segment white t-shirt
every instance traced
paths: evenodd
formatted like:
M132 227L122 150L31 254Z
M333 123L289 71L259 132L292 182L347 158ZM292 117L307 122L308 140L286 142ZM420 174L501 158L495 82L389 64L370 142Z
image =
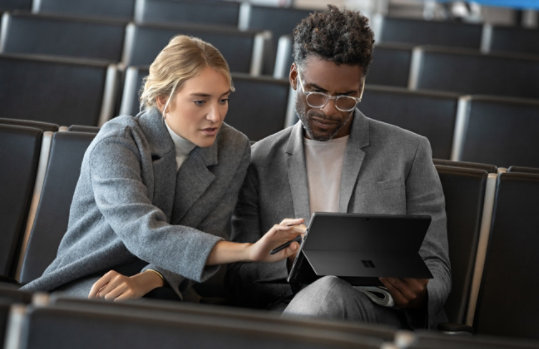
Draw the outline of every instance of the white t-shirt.
M339 212L339 207L340 189L342 169L345 150L349 136L345 136L327 141L318 141L304 138L304 145L308 179L310 207L311 214L316 211L323 212Z
M194 149L196 145L181 136L177 134L170 128L166 122L164 122L174 143L176 152L176 156L177 170L179 169L188 156L190 152Z

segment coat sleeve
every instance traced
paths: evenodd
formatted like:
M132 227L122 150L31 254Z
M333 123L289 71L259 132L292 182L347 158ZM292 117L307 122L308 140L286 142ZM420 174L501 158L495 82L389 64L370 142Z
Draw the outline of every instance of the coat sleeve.
M190 227L168 224L166 214L152 203L147 188L141 176L141 166L144 156L149 157L144 161L151 161L150 155L140 151L134 141L126 137L107 137L96 143L89 156L90 172L91 183L97 207L112 230L121 240L130 253L151 264L192 280L199 281L203 278L206 260L213 247L221 238ZM154 179L145 178L146 181Z
M406 179L407 214L426 214L431 216L432 220L419 252L433 276L427 285L428 299L428 319L432 326L443 313L443 307L450 291L451 285L451 271L449 259L444 195L439 177L432 161L430 144L427 139L422 137Z

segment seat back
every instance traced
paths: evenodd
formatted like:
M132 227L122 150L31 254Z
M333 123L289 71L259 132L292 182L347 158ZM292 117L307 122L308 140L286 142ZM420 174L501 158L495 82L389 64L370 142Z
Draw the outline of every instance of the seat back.
M74 132L56 132L53 137L49 159L39 203L30 233L27 246L24 252L19 282L26 283L40 276L45 269L52 261L56 255L57 249L67 227L70 206L77 181L79 176L82 159L86 149L94 137L94 133Z
M367 85L364 94L362 101L358 106L361 111L371 118L393 124L427 137L431 145L433 157L449 159L451 155L454 129L457 112L458 100L458 95L444 93L411 91L406 89Z
M240 8L241 2L197 0L137 0L135 10L135 21L138 23L166 23L170 24L189 23L197 23L224 26L238 27Z
M92 17L101 18L108 18L117 19L125 21L130 21L133 19L134 13L135 0L116 0L112 1L108 0L95 0L89 1L67 0L33 0L33 12L38 13L60 14L67 16Z
M461 167L474 169L486 171L486 172L495 174L498 172L498 168L496 165L483 163L473 162L457 161L445 159L433 158L433 162L435 165L439 165L455 167Z
M45 131L55 132L59 130L59 125L52 123L38 121L34 120L20 119L4 118L0 118L0 124L7 125L24 126L36 128Z
M0 124L0 163L2 164L0 172L0 220L2 224L2 232L0 236L0 276L10 279L14 279L20 248L22 242L36 177L40 153L43 132L39 129L30 127Z
M403 43L417 45L432 45L448 47L459 47L479 50L481 45L483 26L478 23L468 23L447 21L431 20L385 16L379 16L374 19L379 22L380 32L377 41L383 43Z
M251 141L256 141L281 130L285 127L290 119L289 109L290 97L290 86L287 79L276 79L268 77L255 77L245 74L238 74L234 73L232 76L235 92L231 94L231 99L225 122L236 128L246 134Z
M374 46L372 57L372 62L369 67L366 80L367 84L385 85L390 86L407 87L410 73L412 57L412 47L407 45L383 44L379 44Z
M268 59L264 61L263 75L272 75L274 71L275 59L277 48L277 40L284 35L292 35L294 28L299 24L301 20L309 15L313 10L302 8L284 7L257 5L250 5L245 3L240 14L239 28L253 30L266 30L270 32L272 38L268 48Z
M0 4L0 12L4 11L19 10L30 11L32 7L33 0L3 0Z
M223 27L211 27L203 25L189 25L161 26L130 23L127 27L126 39L123 62L129 66L149 66L158 54L174 36L181 34L194 36L213 44L223 55L227 61L232 72L244 72L259 75L263 57L264 42L269 39L263 32L245 31Z
M539 174L501 173L498 178L493 216L486 256L473 326L477 333L484 334L539 339L539 317L539 300L536 296L539 292L539 255L536 250L539 243Z
M31 56L0 54L0 75L2 79L0 86L0 103L2 107L0 115L2 117L38 120L63 125L75 124L99 125L112 116L113 104L117 74L116 67L101 63L55 58L48 58Z
M125 34L125 24L120 22L99 20L67 18L54 16L23 13L4 13L3 18L4 23L3 28L2 46L0 48L0 52L11 53L38 54L103 60L111 62L120 62L122 55L123 42Z
M502 167L507 167L511 165L520 166L539 167L539 152L530 150L539 148L539 140L537 136L539 128L539 101L497 97L476 96L462 98L463 105L459 117L459 127L455 139L455 146L453 159L457 160L488 163L492 163Z
M482 220L485 193L488 174L486 170L439 165L435 165L443 188L446 208L449 249L452 273L452 289L445 306L446 313L450 322L455 323L465 323L471 289Z
M126 306L92 307L92 304L60 304L41 307L27 307L23 322L21 345L23 349L43 348L44 343L54 343L54 348L97 347L106 349L122 347L137 348L146 348L159 343L160 348L194 347L236 349L282 347L304 349L341 348L380 348L383 340L379 338L319 328L318 332L313 332L299 326L286 326L274 321L250 321L232 316L228 317L215 317L210 314L177 311L173 312L154 309L145 309Z
M502 96L510 96L526 98L539 98L539 58L506 54L485 54L472 51L439 48L415 47L409 87L413 89L429 89L456 92L462 94L480 94Z
M510 26L494 25L492 26L487 26L489 41L486 48L490 52L506 52L539 55L539 45L537 44L539 36L539 30L536 28L527 28L516 26Z

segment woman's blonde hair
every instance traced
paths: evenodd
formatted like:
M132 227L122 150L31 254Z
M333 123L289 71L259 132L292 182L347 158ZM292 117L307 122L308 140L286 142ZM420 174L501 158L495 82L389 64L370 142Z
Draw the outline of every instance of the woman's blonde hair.
M148 108L156 106L157 98L163 96L167 96L169 102L174 92L179 90L184 82L195 76L206 67L211 67L223 73L232 88L229 66L219 50L212 45L198 38L184 35L178 35L171 39L167 46L160 52L151 65L149 71L149 75L145 78L140 98L141 110L143 107Z

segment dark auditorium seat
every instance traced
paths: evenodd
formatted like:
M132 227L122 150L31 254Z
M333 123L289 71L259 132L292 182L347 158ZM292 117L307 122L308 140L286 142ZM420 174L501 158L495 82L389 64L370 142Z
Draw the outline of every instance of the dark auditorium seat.
M539 167L533 167L515 166L509 166L509 169L508 167L507 172L515 172L532 173L539 174Z
M466 126L457 132L457 150L455 154L457 160L488 163L495 164L501 167L516 166L539 167L539 152L535 150L539 148L539 101L509 98L482 96L471 96L463 99L467 105L461 121Z
M483 28L482 24L476 23L468 23L438 20L430 20L410 18L403 18L379 15L374 17L374 21L380 27L380 34L375 40L380 43L399 43L417 45L428 45L448 47L459 47L479 50L481 46L482 32Z
M361 111L371 118L399 126L424 136L429 139L434 157L439 158L449 159L451 155L453 137L457 112L458 96L454 94L423 91L419 92L401 88L367 85L362 100L358 107Z
M419 330L414 332L415 336L415 341L410 345L405 348L410 349L493 349L535 349L539 347L539 342L535 340L530 340L518 338L512 338L500 336L484 335L462 335L446 334L434 331Z
M73 17L71 16L102 18L111 18L126 21L130 21L133 19L134 13L135 0L116 0L112 1L108 0L93 0L89 1L77 0L34 0L33 5L33 12L38 13L60 14L66 16Z
M22 126L26 126L35 128L39 129L43 131L48 131L55 132L59 130L59 125L52 123L45 122L27 119L0 118L0 124L9 125Z
M30 11L32 7L33 1L34 0L2 0L0 3L0 12L7 11L17 10Z
M501 173L498 178L493 216L482 279L478 298L473 327L478 334L526 338L539 340L539 299L537 295L539 291L539 255L536 250L539 243L539 175L522 173Z
M138 24L130 23L127 28L123 62L128 66L149 66L163 47L167 45L171 38L179 34L195 36L212 44L219 49L228 62L231 71L249 73L255 75L260 73L264 52L264 42L268 40L266 33L251 31L242 31L225 27L213 27L205 25L182 25L170 26Z
M427 47L416 47L414 51L409 88L414 89L426 89L448 91L464 94L478 94L502 96L511 96L525 98L539 98L539 58L510 54L487 54L467 50Z
M484 170L440 165L435 165L441 181L445 197L449 250L452 272L452 290L444 307L450 323L465 324L474 273L477 250L481 229L488 172Z
M157 346L164 349L173 348L212 348L235 349L259 348L264 349L284 348L295 349L358 348L380 348L383 342L381 339L353 334L347 335L338 332L324 331L313 332L300 328L288 328L277 323L260 324L243 321L224 321L208 316L190 314L141 311L130 309L106 308L108 309L72 305L52 305L41 307L27 306L22 325L20 349L47 348L61 349L84 348L92 348L113 349L126 347L132 349L145 348Z
M71 18L55 16L24 13L4 13L3 18L3 39L0 51L6 53L36 54L101 60L109 62L120 62L122 57L122 50L125 33L125 24L120 22L91 19Z
M481 170L485 171L489 173L498 173L498 168L496 165L483 163L474 162L460 161L449 160L445 159L433 158L433 162L435 165L439 165L455 167L460 167Z
M180 24L195 23L225 26L238 27L239 17L241 2L206 0L137 0L135 8L135 21L138 23L157 23Z
M489 37L487 50L490 52L508 52L535 55L539 56L539 29L535 28L527 28L516 26L486 25Z
M113 104L117 72L116 68L104 63L76 60L26 55L16 55L0 54L0 75L2 79L0 86L0 104L2 108L0 112L0 117L28 119L43 121L63 125L76 124L98 125L111 117L113 113Z
M263 75L272 75L274 71L275 57L277 50L277 42L280 37L284 35L292 35L294 29L299 22L310 14L314 10L302 8L284 7L257 5L245 3L240 14L239 28L246 30L269 30L272 34L272 39L270 45L268 56L270 58L264 61Z
M68 125L67 131L85 132L90 133L96 133L98 132L100 128L96 126L80 125L70 125L69 127Z
M251 141L256 141L281 130L287 126L291 117L289 114L290 92L290 86L287 79L276 79L269 77L256 77L245 74L232 74L233 83L236 91L231 94L228 111L225 122L233 126L247 135Z
M73 132L56 132L53 137L47 169L39 203L24 255L19 281L24 284L38 277L55 257L59 243L67 227L69 210L73 195L80 171L80 167L84 152L94 137L95 133Z
M413 47L408 45L384 44L378 44L374 46L372 61L367 74L366 83L371 84L404 87L408 87L412 58L412 51Z
M36 178L40 154L43 131L33 127L0 124L0 161L1 165L0 178L0 219L2 226L0 237L0 275L3 279L14 280L28 215Z

